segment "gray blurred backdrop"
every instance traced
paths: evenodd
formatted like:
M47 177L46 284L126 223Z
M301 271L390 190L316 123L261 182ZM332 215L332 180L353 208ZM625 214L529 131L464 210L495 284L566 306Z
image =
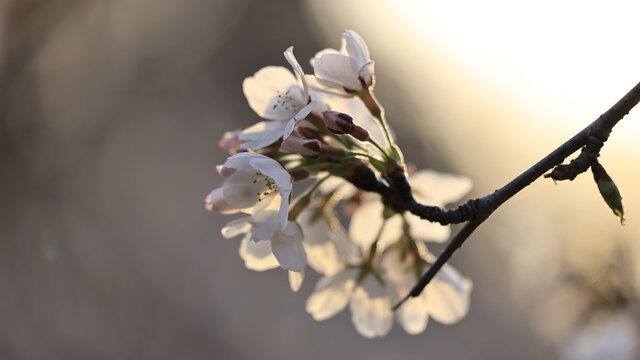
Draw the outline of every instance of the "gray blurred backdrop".
M203 211L203 197L220 182L214 169L226 156L216 145L223 131L247 126L259 120L247 105L241 90L241 81L265 65L286 65L281 53L291 44L305 71L312 72L307 60L319 49L338 46L341 29L349 23L329 23L313 9L319 5L295 1L201 0L0 0L0 260L0 359L488 359L507 358L530 359L558 357L561 349L532 325L530 309L518 300L506 275L513 258L493 242L491 231L480 232L454 259L454 264L475 281L470 313L460 324L447 327L431 321L423 335L409 336L397 326L385 339L364 340L354 330L347 311L325 322L315 322L303 309L317 277L309 271L299 294L290 292L285 271L253 272L245 269L237 253L239 241L223 239L218 232L228 218ZM376 61L379 94L408 159L420 167L427 166L446 171L461 171L443 147L428 141L428 130L416 131L409 121L417 108L407 100L390 61ZM473 193L479 196L509 179L505 176L482 188ZM528 230L508 225L502 230L515 237ZM370 44L373 57L384 47L374 38Z

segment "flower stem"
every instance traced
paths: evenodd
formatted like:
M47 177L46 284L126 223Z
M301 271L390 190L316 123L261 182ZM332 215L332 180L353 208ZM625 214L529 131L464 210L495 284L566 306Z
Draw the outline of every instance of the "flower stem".
M358 95L365 105L373 117L374 116L376 118L382 127L387 141L389 146L393 148L395 144L391 137L389 128L384 114L384 110L377 99L373 93L373 90L370 88L359 92Z
M369 254L366 261L370 265L371 265L375 257L379 240L380 240L381 236L387 222L387 219L384 219L382 224L378 232L374 241L371 245L370 249Z
M370 138L367 141L375 146L381 153L385 158L387 158L389 157L387 153L374 139Z

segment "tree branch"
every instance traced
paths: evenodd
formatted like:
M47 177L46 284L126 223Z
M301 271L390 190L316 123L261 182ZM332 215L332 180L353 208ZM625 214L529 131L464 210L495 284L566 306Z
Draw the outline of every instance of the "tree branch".
M393 204L399 209L404 209L427 220L441 222L439 216L446 214L445 219L463 219L468 217L469 221L453 238L434 263L421 278L406 297L393 307L394 310L398 308L410 297L418 296L443 266L452 256L457 249L461 247L467 238L500 206L516 194L548 171L554 169L552 173L547 176L557 180L572 179L586 170L598 156L612 129L640 100L640 82L612 107L587 127L507 184L493 193L478 199L471 201L455 210L447 211L438 208L438 211L417 203L410 193L411 189L402 171L403 181L398 174L390 175L387 180L391 183L390 193L398 196L394 199L388 199L382 193L385 203ZM583 147L582 153L568 165L560 165L567 157L581 148ZM430 219L432 212L437 215Z

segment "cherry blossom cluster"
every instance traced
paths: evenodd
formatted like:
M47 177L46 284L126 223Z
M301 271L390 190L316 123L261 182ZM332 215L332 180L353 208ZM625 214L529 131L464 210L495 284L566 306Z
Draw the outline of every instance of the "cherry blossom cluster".
M239 253L247 268L258 272L280 267L287 270L291 289L297 292L303 281L307 265L322 276L306 303L306 310L316 321L326 320L349 306L353 323L357 331L366 338L385 336L392 327L394 318L410 334L420 334L426 327L429 318L445 324L456 323L468 313L471 281L446 264L420 296L410 299L394 313L391 306L405 295L435 259L424 242L444 242L451 236L449 227L423 220L410 213L398 213L386 205L380 195L362 190L357 178L363 173L374 174L383 181L385 172L394 163L406 167L414 198L423 204L441 206L460 200L471 188L471 181L465 177L428 170L415 171L406 166L374 94L374 62L364 41L355 31L347 30L342 35L342 48L321 50L310 61L314 74L306 75L294 56L292 46L283 53L292 70L279 66L266 66L244 80L243 91L249 105L263 120L245 129L226 132L218 145L231 155L217 169L223 182L206 197L205 204L209 211L226 214L241 214L223 227L221 233L226 238L242 237Z

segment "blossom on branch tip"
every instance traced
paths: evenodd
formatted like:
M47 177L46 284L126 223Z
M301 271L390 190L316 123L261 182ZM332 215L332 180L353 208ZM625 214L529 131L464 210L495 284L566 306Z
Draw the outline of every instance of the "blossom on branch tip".
M339 90L346 94L359 92L373 85L374 79L374 61L370 59L369 51L366 44L359 34L352 30L345 30L342 34L342 44L339 51L334 49L324 49L317 53L311 61L317 82L329 90Z
M245 142L240 146L244 149L258 149L269 145L281 138L286 139L292 132L296 124L310 114L317 103L311 99L309 89L302 70L293 54L293 47L289 47L283 54L293 69L294 73L281 66L268 66L263 68L243 81L243 92L250 106L258 115L267 120L258 123L242 131L238 138Z

